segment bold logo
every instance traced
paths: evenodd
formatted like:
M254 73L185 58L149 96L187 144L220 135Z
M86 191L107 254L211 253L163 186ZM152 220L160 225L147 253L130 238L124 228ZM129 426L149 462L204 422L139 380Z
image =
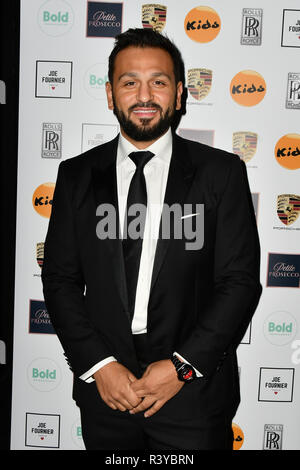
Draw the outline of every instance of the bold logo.
M71 98L72 78L72 62L64 61L36 61L36 74L35 97L40 98L64 98L69 99Z
M296 221L299 215L300 211L300 196L289 194L284 194L277 197L277 212L278 216L282 223L286 225L290 225Z
M199 6L194 8L187 14L185 19L184 24L185 31L189 38L197 42L206 43L211 41L216 38L220 31L221 25L221 21L219 16L215 10L207 6Z
M201 68L197 68L193 69L188 69L188 89L190 93L193 98L199 101L203 100L209 93L211 88L212 82L212 71L207 69Z
M105 85L108 80L107 69L107 65L103 63L98 63L91 66L86 72L84 78L84 85L85 89L89 95L93 98L97 100L106 100L106 96Z
M263 450L280 450L282 449L282 445L283 425L281 424L265 424L264 427L264 433Z
M261 45L262 33L262 18L263 10L259 8L243 8L242 13L242 22L241 45Z
M250 70L245 70L236 74L232 80L230 86L230 91L231 95L235 102L241 105L246 106L252 106L256 105L261 102L264 97L266 93L266 84L264 78L258 73L254 71Z
M25 446L32 447L57 448L61 447L60 446L60 415L50 414L30 413L26 413L26 423Z
M268 267L267 274L267 287L289 287L300 288L300 255L296 254L291 254L269 253Z
M111 3L103 2L87 1L87 30L86 37L114 37L122 32L122 23L123 3Z
M291 342L295 336L297 332L297 324L295 319L290 313L283 311L279 311L273 313L267 317L264 323L264 334L267 340L271 343L275 345L285 345Z
M300 73L288 73L288 82L287 89L286 104L286 108L291 109L300 109Z
M277 141L275 148L275 157L278 163L285 168L294 170L300 168L300 134L286 134Z
M257 141L258 137L256 133L250 132L234 132L233 135L233 153L237 154L246 164L252 159L256 152L257 146Z
M233 450L239 450L242 446L244 442L244 435L243 431L240 426L234 423L232 423L233 437Z
M73 424L71 431L71 435L72 439L75 444L75 445L84 450L85 448L82 436L82 432L81 421L79 417Z
M53 196L55 187L55 183L44 183L38 186L34 192L32 200L33 206L37 213L43 217L50 218L52 206Z
M300 47L300 10L284 9L283 12L282 32L281 47Z
M33 388L39 391L45 392L49 392L54 390L60 384L62 376L59 366L52 360L48 358L39 358L32 361L29 365L27 369L27 377L28 381Z
M81 149L82 153L96 146L101 145L111 140L117 136L119 128L118 125L104 124L82 123L82 138Z
M38 333L51 334L55 334L48 312L45 305L45 302L41 300L30 300L29 314L30 318L29 321L29 333Z
M166 20L167 7L162 5L156 4L146 4L142 6L142 24L144 28L148 28L152 29L157 32L161 33L165 26Z
M268 401L283 402L292 402L293 398L294 369L295 368L264 368L260 368L259 386L258 401L263 401L270 402Z
M62 123L43 123L42 132L42 154L41 154L43 158L61 158L62 154Z
M53 36L60 36L69 32L73 25L74 18L74 14L72 8L69 3L63 0L48 0L43 4L39 10L38 15L38 23L42 31L48 35Z

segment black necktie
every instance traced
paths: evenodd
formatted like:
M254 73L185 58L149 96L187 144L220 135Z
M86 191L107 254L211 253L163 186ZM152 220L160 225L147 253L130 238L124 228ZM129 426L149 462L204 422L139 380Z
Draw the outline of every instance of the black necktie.
M129 156L136 165L136 170L131 181L128 193L124 224L123 247L124 260L128 295L128 306L130 315L132 320L134 313L135 300L140 261L145 223L146 216L147 198L146 182L143 171L145 164L155 155L147 151L141 151L139 152L132 152ZM139 204L139 211L131 215L127 213L134 204Z

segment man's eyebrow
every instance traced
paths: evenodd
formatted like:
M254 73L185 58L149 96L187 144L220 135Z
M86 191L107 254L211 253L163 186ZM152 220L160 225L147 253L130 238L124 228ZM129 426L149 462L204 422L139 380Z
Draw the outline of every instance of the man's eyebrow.
M118 79L119 82L122 78L127 77L133 78L138 77L139 74L135 72L124 72L123 75L122 73ZM161 77L161 76L165 77L169 80L171 81L171 77L166 73L162 72L154 72L150 75L153 77Z

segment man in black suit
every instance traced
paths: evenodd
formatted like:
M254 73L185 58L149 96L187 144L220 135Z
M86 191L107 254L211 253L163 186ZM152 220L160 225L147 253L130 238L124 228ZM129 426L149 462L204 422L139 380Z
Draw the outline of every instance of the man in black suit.
M74 375L73 397L80 408L83 437L87 449L231 449L233 442L231 423L240 401L236 349L256 308L261 292L259 277L260 250L253 208L244 163L235 155L178 137L174 131L184 89L184 70L180 52L170 40L151 30L131 29L118 36L109 60L109 81L106 86L108 105L120 123L120 133L114 140L60 164L46 241L42 276L45 300L52 322Z

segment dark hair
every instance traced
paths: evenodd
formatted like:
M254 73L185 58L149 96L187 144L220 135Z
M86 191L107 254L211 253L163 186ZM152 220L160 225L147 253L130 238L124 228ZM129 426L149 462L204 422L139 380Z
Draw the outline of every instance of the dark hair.
M114 47L109 57L108 68L108 78L111 84L113 80L114 65L116 56L119 52L124 49L131 46L143 48L146 47L160 48L168 52L172 58L174 69L175 80L176 84L180 81L184 82L184 63L180 52L173 42L165 36L151 29L137 28L129 28L127 31L116 36Z

